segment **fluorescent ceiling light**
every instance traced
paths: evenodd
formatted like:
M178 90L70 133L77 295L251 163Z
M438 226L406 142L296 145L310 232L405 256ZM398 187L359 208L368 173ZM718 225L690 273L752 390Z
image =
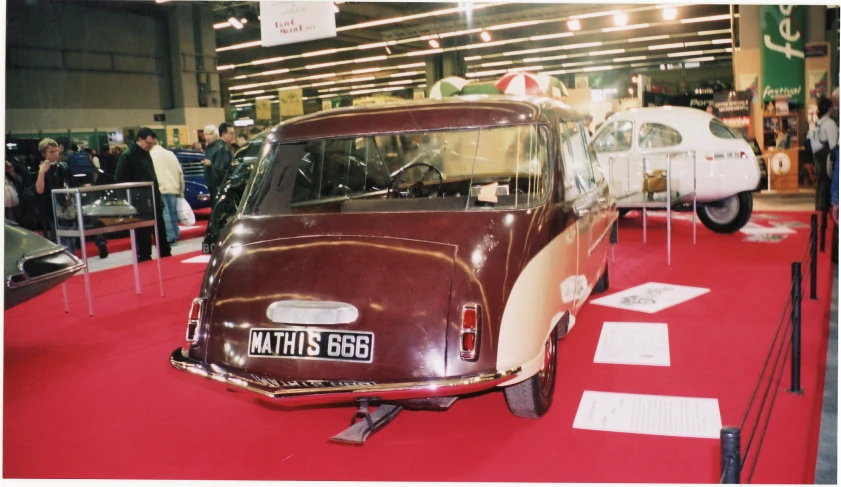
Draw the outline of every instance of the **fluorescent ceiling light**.
M448 32L439 34L438 37L445 38L457 36L470 34L485 31L481 28L475 28L473 29L469 29L465 30Z
M388 56L382 55L378 56L375 56L371 57L354 59L353 62L356 63L374 62L375 61L386 60Z
M731 32L730 29L721 29L717 30L701 31L697 32L697 35L701 36L710 35L724 34L728 34Z
M381 68L377 67L372 67L374 68L370 68L355 70L351 71L351 74L360 74L373 72L377 72L381 71Z
M482 58L482 56L478 56L478 55L476 56L468 56L464 58L464 61L469 61L478 60Z
M249 76L245 75L240 75L233 78L234 79L245 79Z
M406 72L402 72L389 75L391 76L389 77L399 77L412 76L418 74L418 72L416 71L410 71Z
M271 99L275 97L277 95L266 95L264 96L259 96L254 99L258 99L256 100L264 99Z
M419 67L424 67L427 65L424 63L412 63L410 64L402 64L397 66L398 69L405 69Z
M227 70L234 69L235 66L233 65L222 65L217 67L217 71L222 71Z
M528 40L535 41L559 38L568 37L575 35L571 32L562 32L564 33L549 34L545 35L531 36Z
M649 50L671 49L684 47L684 43L673 43L671 44L653 45L648 47Z
M704 56L706 57L702 57L687 59L686 58L685 63L692 62L703 62L716 60L714 56Z
M218 48L217 47L216 52L222 52L232 50L242 49L250 47L259 46L263 43L259 40L255 41L252 41L239 44L236 44L224 47Z
M471 73L467 73L466 76L469 77L478 77L491 76L499 74L502 74L507 72L507 70L503 69L501 70L495 70L483 71Z
M241 95L245 96L246 95L253 95L265 93L265 90L256 90L254 91L250 91L241 93Z
M608 70L612 70L614 66L602 66L600 67L594 67L584 68L583 71L586 72L603 71Z
M713 16L701 17L686 19L681 19L680 22L684 24L693 23L713 21L724 20L730 20L730 14L724 14L722 15L717 15Z
M438 40L433 38L434 39L429 39L428 44L429 42L430 47L435 48L439 48L440 46L440 44Z
M567 50L583 48L594 47L599 47L604 44L601 42L592 42L588 43L573 44L561 46L562 50Z
M279 91L283 91L287 90L298 89L302 87L296 85L295 86L291 86L279 88L278 92Z
M439 48L435 49L432 49L419 51L415 51L407 53L407 55L411 57L437 53L443 52L443 49Z
M542 74L549 75L565 74L568 72L565 70L554 70L552 71L546 71Z
M648 28L650 24L644 23L642 24L638 24L615 27L602 28L602 32L614 32L619 31L632 30L644 28Z
M396 81L389 81L388 84L390 85L394 85L409 84L414 83L414 80L400 80Z
M684 62L683 67L686 68L695 68L700 67L700 62Z
M367 44L359 45L358 44L357 49L363 50L368 49L382 47L386 47L388 44L388 42L378 42L376 43Z
M696 41L683 43L685 47L691 47L704 45L708 45L712 44L712 42L708 40L704 41Z
M226 21L226 22L217 23L213 25L214 29L218 29L225 28L230 26L230 23Z
M567 23L567 28L571 31L577 31L581 29L581 24L579 20L575 19L573 20L569 20Z
M733 40L729 39L714 39L713 41L712 39L712 44L731 44Z
M481 67L489 67L498 66L509 65L513 64L513 61L500 61L496 62L484 63L480 64Z
M358 82L374 80L376 78L372 76L369 77L367 77L353 78L341 80L337 80L337 84L346 83L354 83Z
M620 12L616 10L607 11L592 13L576 15L569 17L572 19L578 19L593 18L614 15Z
M642 37L628 39L628 42L643 42L657 40L669 39L671 35L658 35L654 36Z
M283 61L285 57L276 57L272 58L268 58L259 60L252 61L250 64L254 65L258 65L270 63Z
M259 73L251 76L264 76L276 74L281 74L288 73L289 69L285 68L284 69L280 69L267 71Z
M491 34L487 31L482 31L480 35L481 40L486 43L491 41Z
M664 20L669 21L673 20L676 18L677 14L677 9L676 9L672 7L667 7L662 10L662 16Z
M373 83L369 84L352 86L350 88L351 90L369 88L376 87L377 85Z
M327 49L325 50L317 51L304 53L300 55L305 58L308 57L312 57L331 54L334 54L338 52L337 49Z
M625 52L625 50L623 49L615 49L611 50L597 51L589 52L589 56L595 56L613 54L620 54Z
M536 71L543 70L543 66L524 66L520 67L516 67L507 69L507 72L531 71Z

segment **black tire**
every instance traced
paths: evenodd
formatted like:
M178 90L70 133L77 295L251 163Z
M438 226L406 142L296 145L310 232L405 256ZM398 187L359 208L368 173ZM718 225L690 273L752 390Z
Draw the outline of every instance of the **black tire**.
M698 207L697 212L699 218L706 227L715 232L728 234L733 233L741 229L749 220L752 213L753 200L751 192L746 191L711 204Z
M609 267L606 262L605 268L602 274L596 283L593 288L593 293L602 293L608 290L609 286Z
M545 359L543 368L536 374L522 382L507 387L503 390L507 406L511 413L516 416L531 419L541 418L549 409L552 403L557 372L557 327L551 333L544 346Z

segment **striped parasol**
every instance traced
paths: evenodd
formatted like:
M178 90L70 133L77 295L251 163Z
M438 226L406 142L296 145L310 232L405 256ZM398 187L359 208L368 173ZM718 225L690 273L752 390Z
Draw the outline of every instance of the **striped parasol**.
M428 98L433 99L442 99L443 97L447 97L457 95L468 82L467 80L456 76L452 76L441 79L430 88Z
M548 96L554 98L559 99L563 96L569 96L566 88L558 79L551 76L522 71L518 72L509 73L501 77L497 82L496 87L505 94L518 95Z

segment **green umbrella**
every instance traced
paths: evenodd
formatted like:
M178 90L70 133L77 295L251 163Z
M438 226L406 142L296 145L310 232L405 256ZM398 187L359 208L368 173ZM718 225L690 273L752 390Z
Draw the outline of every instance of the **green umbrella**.
M468 84L463 87L460 93L462 95L489 94L501 94L502 92L496 87L494 83L489 82L487 83L478 83Z

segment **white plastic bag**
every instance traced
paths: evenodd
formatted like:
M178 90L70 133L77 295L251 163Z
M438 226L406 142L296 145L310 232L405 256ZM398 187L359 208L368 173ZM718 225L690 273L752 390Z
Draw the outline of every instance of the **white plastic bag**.
M194 225L196 221L195 216L188 202L183 198L179 197L177 200L176 208L179 222L183 225L188 226Z

